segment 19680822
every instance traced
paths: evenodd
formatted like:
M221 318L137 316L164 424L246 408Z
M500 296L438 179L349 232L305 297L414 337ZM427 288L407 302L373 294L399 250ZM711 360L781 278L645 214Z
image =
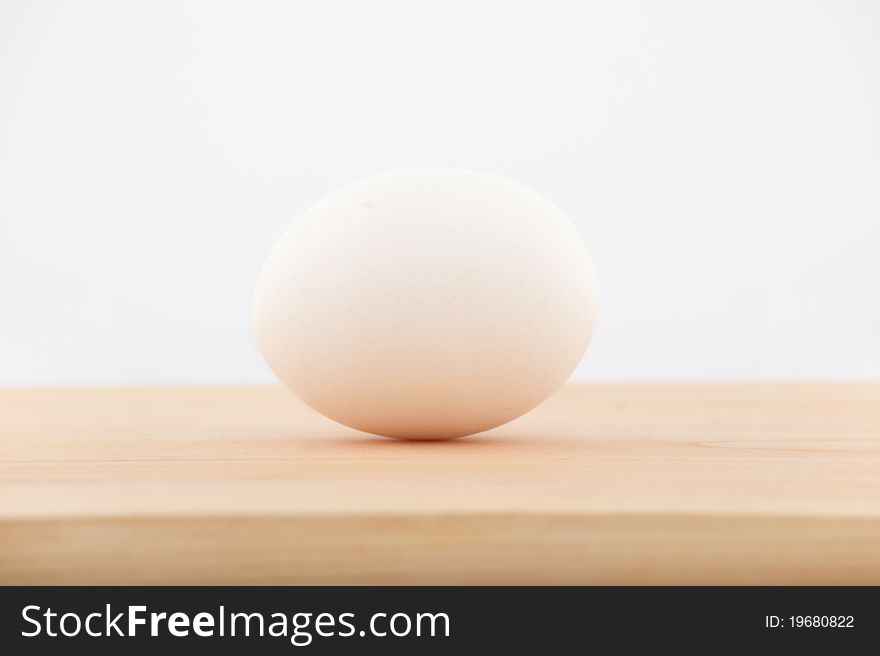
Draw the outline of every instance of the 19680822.
M816 616L790 616L790 626L796 628L853 628L854 624L854 617L841 615L835 616Z

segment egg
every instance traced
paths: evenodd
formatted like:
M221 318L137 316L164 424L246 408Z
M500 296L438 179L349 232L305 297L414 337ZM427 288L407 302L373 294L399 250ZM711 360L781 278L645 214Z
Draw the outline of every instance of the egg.
M441 439L461 437L497 427L529 411L553 393L574 371L589 344L596 316L597 283L590 255L575 225L551 202L519 183L482 172L449 168L407 168L370 176L326 196L293 222L270 254L259 277L253 300L253 325L259 348L273 371L288 388L313 409L339 423L372 434L405 439Z

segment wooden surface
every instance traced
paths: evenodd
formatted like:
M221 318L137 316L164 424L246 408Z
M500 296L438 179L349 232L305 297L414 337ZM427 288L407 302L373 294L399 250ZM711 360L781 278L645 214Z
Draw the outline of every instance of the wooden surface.
M411 443L371 437L337 426L310 412L280 388L254 388L46 391L0 391L0 583L678 583L880 583L880 385L809 386L735 385L572 385L522 419L487 434L447 443Z

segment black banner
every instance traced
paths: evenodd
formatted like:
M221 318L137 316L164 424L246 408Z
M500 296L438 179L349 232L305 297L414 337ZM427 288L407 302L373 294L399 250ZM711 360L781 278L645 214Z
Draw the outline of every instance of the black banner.
M681 652L711 653L719 648L846 650L876 646L880 637L880 593L877 588L859 587L554 587L0 587L0 653L17 654L67 653L87 649L89 654L152 653L172 654L217 653L277 654L301 652L319 654L360 653L407 654L469 653L477 649L587 653L595 648L624 654L649 645Z

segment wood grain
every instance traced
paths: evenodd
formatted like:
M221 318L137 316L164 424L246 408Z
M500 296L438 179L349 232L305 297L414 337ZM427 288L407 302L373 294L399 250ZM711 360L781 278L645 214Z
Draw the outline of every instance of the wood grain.
M489 433L453 442L421 443L374 438L331 424L277 388L212 388L0 391L0 583L867 583L880 584L880 385L571 385L526 417Z

